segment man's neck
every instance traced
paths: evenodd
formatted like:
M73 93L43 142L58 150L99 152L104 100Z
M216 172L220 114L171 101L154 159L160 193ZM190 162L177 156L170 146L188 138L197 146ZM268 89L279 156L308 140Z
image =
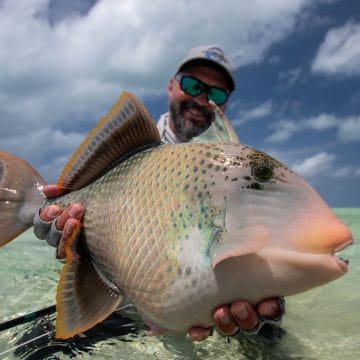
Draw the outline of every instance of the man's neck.
M166 113L162 115L161 116L158 122L158 127L160 134L161 139L164 143L175 144L186 142L177 137L173 128L173 122L171 121L170 114Z

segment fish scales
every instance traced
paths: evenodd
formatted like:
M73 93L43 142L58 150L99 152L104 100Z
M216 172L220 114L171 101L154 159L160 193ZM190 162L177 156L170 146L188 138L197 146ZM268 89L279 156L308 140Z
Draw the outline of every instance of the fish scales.
M188 279L184 289L186 290L195 283L190 274L204 267L209 268L210 261L208 252L214 218L218 212L209 204L210 188L214 186L221 166L229 161L218 145L200 144L185 145L179 144L159 147L136 154L124 162L118 165L94 183L55 202L63 207L74 202L82 202L86 209L83 225L83 231L93 260L111 282L116 284L129 298L134 300L141 312L152 319L160 322L163 314L169 313L173 299L178 294L172 294L167 290L176 280ZM178 264L183 242L188 242L194 229L200 234L199 243L194 245L194 253L200 248L203 264L192 264L190 257L186 265Z
M57 292L57 314L56 337L64 339L87 330L110 315L126 296L132 300L153 334L186 333L193 326L213 326L212 313L216 307L242 299L256 305L263 299L279 296L290 296L327 283L340 277L348 271L348 263L337 256L337 252L352 244L351 233L311 186L285 166L265 153L240 144L230 123L214 104L215 119L204 138L188 144L153 146L159 143L159 133L148 113L131 94L125 93L108 113L89 134L65 167L57 184L74 191L56 199L44 201L42 189L46 182L29 164L14 155L0 151L0 246L5 245L32 225L34 216L40 207L54 202L64 208L71 203L80 202L86 209L79 239L71 238L66 243L66 262L61 272Z
M240 184L245 197L250 188L254 205L247 203L248 216L270 227L277 210L279 219L284 217L287 210L283 208L283 195L278 197L271 195L271 201L257 188L251 189L254 184L250 169L255 165L270 167L275 173L274 187L276 193L276 182L286 186L286 178L291 171L269 156L246 146L236 144L228 145L195 143L191 144L163 145L136 154L118 165L92 184L63 198L62 207L74 202L83 203L86 209L83 225L83 230L92 260L106 277L135 303L140 314L153 328L162 323L160 333L187 328L195 321L198 325L209 326L212 322L210 310L222 303L230 303L243 294L233 290L219 291L216 277L211 267L210 246L216 236L216 229L225 227L226 211L230 212L227 200L235 183ZM250 301L258 301L262 297L260 292L255 298L254 295L241 296ZM271 296L277 296L276 289L269 291ZM237 281L231 279L230 284L235 287ZM260 205L263 212L259 216L258 209ZM236 219L240 224L242 219Z

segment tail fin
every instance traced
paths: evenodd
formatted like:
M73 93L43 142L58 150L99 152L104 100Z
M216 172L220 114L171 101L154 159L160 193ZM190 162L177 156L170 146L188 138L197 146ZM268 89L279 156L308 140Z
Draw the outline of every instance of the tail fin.
M5 245L33 225L33 218L44 196L41 190L46 183L41 176L25 161L12 154L0 151L0 247Z

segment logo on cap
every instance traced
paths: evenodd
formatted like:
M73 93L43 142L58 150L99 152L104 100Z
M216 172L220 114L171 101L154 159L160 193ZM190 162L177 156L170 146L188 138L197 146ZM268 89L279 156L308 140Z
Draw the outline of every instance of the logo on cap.
M222 50L223 49L221 49L217 47L213 47L203 51L203 53L205 57L221 63L222 62L228 63L227 59L226 59Z

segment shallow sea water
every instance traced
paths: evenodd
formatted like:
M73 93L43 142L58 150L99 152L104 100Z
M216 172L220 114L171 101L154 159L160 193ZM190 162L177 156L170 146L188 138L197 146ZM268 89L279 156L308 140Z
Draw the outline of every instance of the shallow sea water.
M83 336L78 336L68 341L54 341L45 335L52 323L41 319L0 332L0 359L165 359L327 359L360 359L360 209L335 209L336 212L351 229L356 243L343 252L343 257L350 259L350 269L347 275L336 281L303 294L286 298L286 313L282 325L283 330L279 336L265 337L256 336L246 337L239 335L229 340L215 333L207 341L195 343L187 340L185 336L169 337L146 337L142 326L117 317L105 322ZM0 250L0 323L13 317L25 314L53 304L57 282L61 265L54 260L54 250L35 238L30 230ZM37 341L21 346L24 342L39 337Z

